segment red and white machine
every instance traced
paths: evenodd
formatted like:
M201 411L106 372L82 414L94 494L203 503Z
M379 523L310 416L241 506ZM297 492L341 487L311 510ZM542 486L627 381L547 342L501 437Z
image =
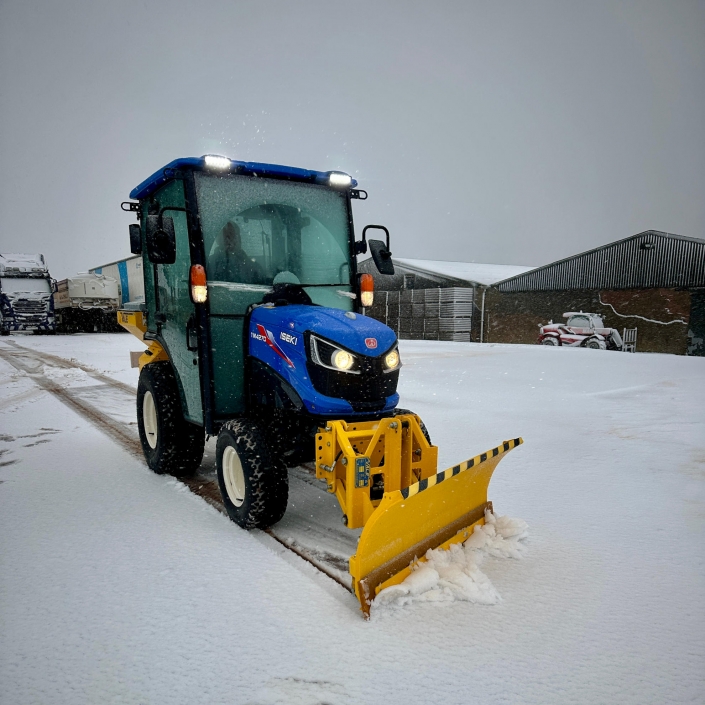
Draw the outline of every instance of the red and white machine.
M585 312L564 312L563 317L567 319L566 323L554 323L550 321L548 325L541 326L537 343L545 345L583 347L598 349L622 350L623 342L619 332L615 329L605 327L601 315Z

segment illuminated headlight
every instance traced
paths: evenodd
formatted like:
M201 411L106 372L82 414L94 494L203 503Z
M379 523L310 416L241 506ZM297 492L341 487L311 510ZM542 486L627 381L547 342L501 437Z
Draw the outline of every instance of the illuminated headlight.
M363 307L368 308L372 306L374 301L374 292L370 291L361 291L361 302Z
M352 177L347 174L342 173L332 172L329 176L329 185L333 187L342 188L347 188L351 186L352 182Z
M231 160L229 158L217 155L205 155L204 160L205 166L212 169L221 170L226 170L230 169L231 164Z
M342 350L337 350L332 356L331 361L333 366L342 371L348 371L352 366L354 362L354 357L346 351Z
M397 348L387 354L384 359L385 365L387 370L391 370L395 369L399 366L400 362L400 357Z
M312 361L316 364L335 371L346 372L352 374L360 374L360 371L355 369L357 361L356 357L349 352L311 334L310 339L310 353Z

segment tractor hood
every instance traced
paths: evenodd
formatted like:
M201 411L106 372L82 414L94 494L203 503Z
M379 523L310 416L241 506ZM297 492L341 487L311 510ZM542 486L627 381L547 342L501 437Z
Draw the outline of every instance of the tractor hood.
M395 333L381 322L363 315L325 307L296 304L281 306L267 304L256 307L251 313L249 325L249 352L251 357L265 365L290 386L309 412L317 415L379 412L394 408L398 400L396 392L398 369L386 369L384 356L395 347L397 340ZM322 353L324 364L316 364L308 347L313 344L309 335L321 339L316 345L325 347L326 341L353 354L356 365L349 371L337 370L328 365L326 355ZM263 387L263 381L254 386Z
M284 332L300 336L309 331L340 345L352 352L372 357L376 357L388 351L396 341L396 336L390 328L375 319L359 314L326 307L302 305L274 306L264 306L256 308L252 315L252 321L269 324Z

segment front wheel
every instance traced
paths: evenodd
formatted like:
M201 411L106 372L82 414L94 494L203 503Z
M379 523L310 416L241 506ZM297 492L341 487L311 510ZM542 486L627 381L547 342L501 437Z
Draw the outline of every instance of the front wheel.
M430 435L425 424L421 419L416 413L412 411L407 409L398 408L394 410L394 415L396 416L409 414L417 416L420 428L429 445L432 445Z
M554 337L545 337L541 342L542 345L551 346L558 346L559 344L558 340Z
M592 338L587 341L585 345L586 348L595 349L606 350L606 345L604 341L596 339L597 338Z
M143 451L148 465L156 474L170 474L179 478L192 476L200 465L203 456L205 437L203 428L189 422L184 418L176 380L169 362L156 362L144 366L140 374L137 392L137 408L138 430Z
M284 515L288 500L288 476L286 466L271 451L260 428L255 422L245 419L235 419L225 423L219 433L216 448L216 463L219 486L226 510L231 520L246 529L266 528L278 522Z

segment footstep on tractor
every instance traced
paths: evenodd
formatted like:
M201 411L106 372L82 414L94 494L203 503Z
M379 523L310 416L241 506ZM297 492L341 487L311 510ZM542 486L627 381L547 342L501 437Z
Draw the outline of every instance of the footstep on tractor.
M337 497L348 529L362 529L355 554L349 560L352 587L366 616L379 590L402 581L427 550L466 540L491 507L486 492L494 468L505 453L522 442L519 437L438 473L436 449L418 415L398 408L397 383L402 362L395 332L363 311L373 303L373 278L357 271L356 255L369 251L380 273L394 274L387 228L369 224L355 240L351 202L368 196L349 175L337 171L322 172L277 165L240 162L216 155L176 159L137 186L121 208L136 214L138 222L130 225L131 251L144 257L145 303L127 305L117 313L120 324L149 345L139 359L140 375L137 396L138 429L146 461L153 472L185 478L195 473L202 459L206 434L217 436L217 473L223 504L232 520L245 529L270 527L282 518L288 505L288 467L315 462L315 476ZM366 238L369 231L383 232L383 240Z

